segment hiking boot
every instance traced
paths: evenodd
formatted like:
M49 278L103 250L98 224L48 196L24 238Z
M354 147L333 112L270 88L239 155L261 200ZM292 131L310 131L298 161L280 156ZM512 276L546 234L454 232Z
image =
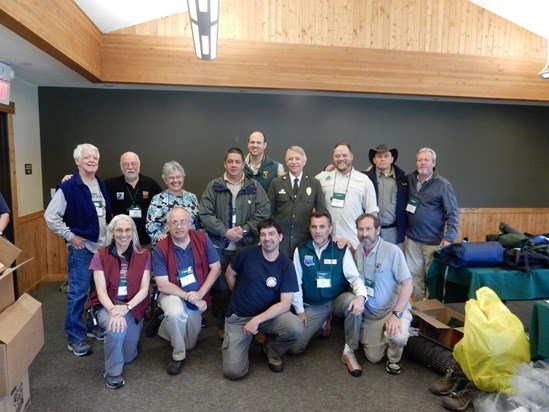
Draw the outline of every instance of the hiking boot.
M267 349L264 345L263 349L264 353L267 358L268 364L269 369L273 372L278 373L283 371L284 369L283 362L282 364L282 359L279 357L273 357L268 355Z
M87 332L87 337L93 338L99 341L104 341L107 332L100 327L99 326L95 326Z
M389 360L387 360L386 365L386 371L391 374L396 375L400 374L401 372L401 367L399 362L392 362Z
M355 354L353 350L344 350L342 356L342 362L346 365L349 372L352 376L357 377L361 376L362 372L362 369L355 356Z
M86 343L85 341L80 341L82 342L72 342L68 344L68 350L71 351L74 355L79 356L84 356L89 354L93 351L92 350L91 346Z
M443 396L449 395L451 393L454 386L457 382L458 378L458 373L451 368L448 368L445 375L441 378L431 384L429 388L432 393L436 395Z
M443 407L449 410L454 411L463 411L467 409L472 403L474 396L474 387L473 383L465 378L460 378L456 384L455 388L460 390L456 391L452 391L451 395L445 397L442 402ZM466 381L465 382L464 386L462 381Z
M121 375L113 377L105 373L104 376L103 374L106 384L106 386L111 389L117 389L123 387L125 384L125 382Z
M329 338L331 334L331 326L332 316L329 316L324 322L322 325L321 329L322 333L321 332L321 337L325 339Z

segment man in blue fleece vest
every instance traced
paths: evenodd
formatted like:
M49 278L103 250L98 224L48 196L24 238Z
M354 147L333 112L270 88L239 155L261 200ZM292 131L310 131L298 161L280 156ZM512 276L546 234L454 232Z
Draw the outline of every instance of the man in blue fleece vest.
M82 317L89 287L93 273L89 268L94 253L103 247L107 232L107 223L111 216L111 212L109 195L104 184L96 175L99 164L99 150L95 146L86 143L78 145L74 150L73 155L77 168L72 179L67 180L59 185L44 214L47 225L52 231L64 239L68 248L68 277L67 310L65 322L65 330L68 336L68 349L77 356L82 356L91 353L91 346L86 342L87 328ZM94 337L101 338L101 335L94 334ZM88 330L88 335L94 332Z

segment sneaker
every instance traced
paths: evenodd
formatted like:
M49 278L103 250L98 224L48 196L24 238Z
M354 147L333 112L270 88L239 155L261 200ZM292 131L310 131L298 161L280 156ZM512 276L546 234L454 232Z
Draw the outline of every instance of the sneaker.
M346 365L349 372L352 376L357 377L361 376L362 372L362 368L358 362L355 356L355 354L353 350L344 350L343 354L342 355L342 362Z
M282 364L282 359L278 357L272 357L268 355L267 349L264 345L263 349L264 353L267 358L268 364L269 369L273 372L274 372L278 373L283 371L284 369L283 362Z
M85 341L80 341L82 342L73 342L68 344L68 350L72 352L74 355L79 356L84 356L89 354L93 351L92 350L91 346L86 343Z
M325 339L329 338L331 334L331 326L332 316L329 316L324 322L322 325L321 329L322 333L321 332L321 337Z
M104 373L103 377L104 377L106 384L107 387L111 389L117 389L123 387L125 384L125 382L121 375L113 377Z
M474 396L474 386L472 382L465 378L460 378L456 384L456 386L463 387L457 391L453 391L450 395L444 398L442 403L443 407L449 410L454 411L462 411L467 409L471 404L473 400Z
M449 395L452 391L452 389L456 383L458 379L457 373L452 368L448 368L445 375L441 378L431 384L429 388L432 393L436 395L443 396Z
M392 362L388 360L387 359L386 366L386 371L391 374L396 375L397 375L401 373L401 367L399 362Z
M93 338L99 341L104 341L107 332L98 326L96 326L92 329L88 330L87 335L87 337Z
M69 288L69 284L68 281L64 281L60 286L59 288L60 292L64 293L68 293Z

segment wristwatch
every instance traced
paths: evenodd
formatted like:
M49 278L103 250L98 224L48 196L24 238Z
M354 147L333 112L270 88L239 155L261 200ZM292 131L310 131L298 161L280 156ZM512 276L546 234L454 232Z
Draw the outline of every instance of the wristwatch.
M403 316L403 312L399 311L392 311L392 314L396 316L397 318L401 319Z
M126 303L126 306L129 312L130 311L132 310L132 306L128 303Z

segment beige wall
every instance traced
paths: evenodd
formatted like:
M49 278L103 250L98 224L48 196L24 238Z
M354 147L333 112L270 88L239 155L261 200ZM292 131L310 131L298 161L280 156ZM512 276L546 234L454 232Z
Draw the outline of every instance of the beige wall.
M17 193L17 197L20 217L39 211L44 209L42 193L42 173L38 101L38 86L16 78L12 80L11 99L15 104L14 127L15 158ZM25 175L25 164L32 164L32 175Z

